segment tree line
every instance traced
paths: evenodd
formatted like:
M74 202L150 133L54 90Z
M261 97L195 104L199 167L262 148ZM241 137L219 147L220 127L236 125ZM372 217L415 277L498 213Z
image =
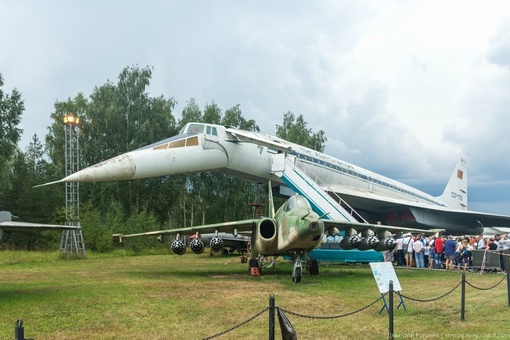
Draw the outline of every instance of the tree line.
M63 184L32 188L36 185L61 179L65 175L64 128L63 117L70 113L80 118L79 135L79 159L81 169L118 155L175 135L187 122L200 122L234 126L246 130L259 132L259 127L255 120L245 118L239 104L223 109L213 102L201 108L193 97L188 100L178 118L175 111L176 101L173 97L151 96L148 91L153 71L150 67L131 66L123 69L115 82L109 81L94 88L91 95L87 97L80 93L63 101L57 101L50 115L52 122L43 141L35 134L24 151L19 146L22 131L19 127L25 108L22 95L16 88L9 93L3 90L3 78L0 73L0 210L10 211L27 222L54 223L65 224L65 188ZM213 172L200 173L116 182L80 183L80 220L87 249L105 251L112 250L111 233L132 233L249 218L254 216L253 208L247 204L265 202L267 190L262 186ZM326 139L323 131L314 132L301 115L297 116L290 111L283 114L282 124L276 126L276 136L323 152ZM55 249L60 239L59 233L48 232L5 232L0 246L4 248L39 249ZM140 241L137 246L145 246L154 242Z

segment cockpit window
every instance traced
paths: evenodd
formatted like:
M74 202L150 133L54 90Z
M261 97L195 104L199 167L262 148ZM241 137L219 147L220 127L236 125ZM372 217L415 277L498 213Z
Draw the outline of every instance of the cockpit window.
M296 202L295 197L291 197L287 202L286 207L285 205L285 210L286 212L294 210L296 206Z
M187 128L186 134L187 133L203 133L204 131L205 126L201 124L189 124Z
M286 212L297 209L306 208L310 208L309 202L303 196L295 195L288 200L286 205L284 209Z
M302 208L310 208L310 206L308 200L302 196L296 196L296 203L297 207Z
M184 126L180 132L180 134L190 134L205 133L209 135L212 135L217 136L217 129L216 127L204 124L194 123L188 123L188 124Z

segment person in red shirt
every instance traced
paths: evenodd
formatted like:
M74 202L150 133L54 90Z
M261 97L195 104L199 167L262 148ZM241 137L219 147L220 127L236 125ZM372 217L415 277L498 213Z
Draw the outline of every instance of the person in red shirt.
M436 269L440 269L441 267L441 258L443 250L443 245L444 247L443 241L441 237L437 237L434 243L435 251L435 267Z

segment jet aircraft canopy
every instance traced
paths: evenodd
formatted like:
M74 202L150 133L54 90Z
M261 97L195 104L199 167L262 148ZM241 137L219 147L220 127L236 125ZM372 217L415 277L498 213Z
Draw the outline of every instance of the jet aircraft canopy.
M283 207L283 211L289 211L297 209L310 209L311 211L311 207L308 201L305 197L297 195L294 195L289 199Z

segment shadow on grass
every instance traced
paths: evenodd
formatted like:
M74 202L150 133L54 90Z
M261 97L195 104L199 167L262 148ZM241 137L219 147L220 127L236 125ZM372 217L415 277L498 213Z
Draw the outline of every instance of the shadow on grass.
M250 281L251 282L266 279L276 282L291 282L293 264L290 262L283 262L277 263L275 268L270 268L262 267L262 276L251 276L249 273L249 268L247 264L232 264L232 266L221 264L218 262L211 262L209 265L202 262L195 265L182 266L178 264L170 265L166 264L157 269L140 267L140 270L129 270L125 271L120 275L140 280L170 280L174 279L178 280L189 281L197 279L204 280L212 280L221 279ZM323 278L343 280L347 279L372 280L373 276L369 266L343 265L334 265L328 264L321 267L320 272L318 276L309 276L304 272L301 284L305 284L309 282L315 283L316 282L309 279L319 279Z
M3 304L18 303L22 303L34 301L38 302L47 300L49 301L57 299L73 290L73 287L69 286L63 286L53 285L32 287L29 285L21 285L17 284L16 286L10 285L3 285L0 289L0 299Z

